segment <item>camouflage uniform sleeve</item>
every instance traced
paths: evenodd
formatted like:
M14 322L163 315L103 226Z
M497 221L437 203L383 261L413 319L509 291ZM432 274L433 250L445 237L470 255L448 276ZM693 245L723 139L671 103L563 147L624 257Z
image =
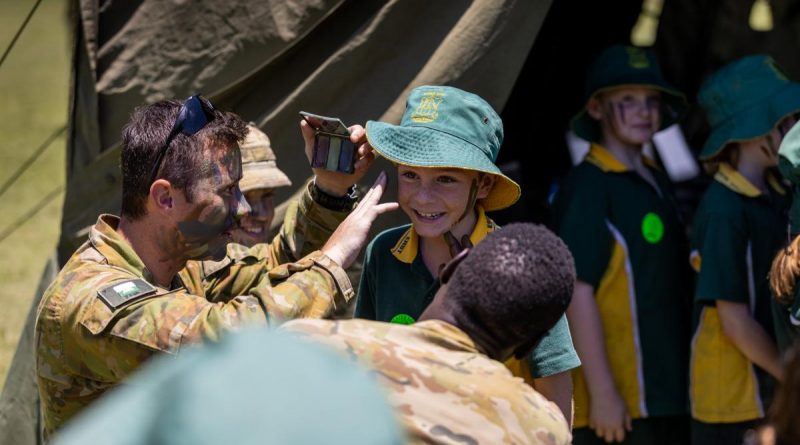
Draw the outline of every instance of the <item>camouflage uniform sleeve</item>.
M290 205L287 211L279 233L269 245L270 256L276 265L295 261L322 247L334 231L350 212L346 211L337 211L326 208L313 200L309 190L312 183L308 183L301 198Z
M331 260L320 253L305 258L299 262L283 265L264 275L248 294L237 296L225 303L212 303L201 297L182 290L170 292L160 290L154 295L142 298L112 309L93 295L86 310L79 311L78 321L86 330L78 330L74 339L76 351L93 374L111 379L126 374L136 367L154 351L176 354L182 346L206 340L217 341L226 332L251 325L278 324L293 318L326 316L343 298L334 275L330 270Z
M286 263L302 262L307 257L317 257L322 254L316 249L321 248L341 222L350 213L329 210L314 202L306 188L304 195L297 201L290 205L279 234L268 244L259 244L249 248L233 243L228 246L227 258L219 262L191 262L180 272L180 276L185 285L195 293L205 295L209 301L227 301L234 296L247 293L260 280L261 276ZM337 278L337 287L350 299L347 289L351 289L350 281ZM327 268L336 277L344 276L345 272L337 265L331 263Z

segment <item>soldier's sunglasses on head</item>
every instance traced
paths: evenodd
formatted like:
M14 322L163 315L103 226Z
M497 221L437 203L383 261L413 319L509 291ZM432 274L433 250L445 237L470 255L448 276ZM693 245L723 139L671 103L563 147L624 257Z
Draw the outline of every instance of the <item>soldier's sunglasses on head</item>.
M160 167L173 139L180 133L189 136L193 135L205 127L208 123L214 119L214 107L207 99L199 95L193 95L186 100L181 107L175 122L164 144L160 149L152 170L149 183L152 184L157 178Z

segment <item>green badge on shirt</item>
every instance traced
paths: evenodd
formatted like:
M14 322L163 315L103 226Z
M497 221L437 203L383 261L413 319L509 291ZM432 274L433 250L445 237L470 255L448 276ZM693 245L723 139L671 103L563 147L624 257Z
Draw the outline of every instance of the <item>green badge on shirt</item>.
M390 321L391 323L409 325L415 323L415 319L412 317L406 314L401 313L394 316Z
M664 234L664 224L660 217L655 212L648 212L645 216L642 222L642 233L645 240L650 243L653 244L660 242Z

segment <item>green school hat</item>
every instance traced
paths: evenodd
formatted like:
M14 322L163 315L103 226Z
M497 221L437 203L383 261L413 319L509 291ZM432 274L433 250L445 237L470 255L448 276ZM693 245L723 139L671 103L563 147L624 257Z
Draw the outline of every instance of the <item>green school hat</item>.
M780 145L778 154L779 158L778 168L784 178L791 182L793 190L793 201L789 213L789 217L791 225L791 232L794 234L800 234L800 125L795 124L791 129L784 137Z
M410 92L400 125L368 120L366 128L367 139L374 150L387 159L398 164L419 167L442 168L456 168L483 172L496 176L495 184L488 196L479 201L486 211L508 208L519 199L521 192L520 186L502 173L495 163L503 138L502 120L490 105L477 95L453 87L441 86L421 86Z
M586 107L589 101L595 94L621 87L632 86L648 87L660 91L662 95L662 120L660 130L669 127L678 121L687 108L687 102L685 96L672 86L664 79L654 53L646 49L628 46L617 45L608 48L601 52L591 65L588 71L585 89L586 95L583 109L573 117L570 123L571 128L575 134L588 141L599 142L602 135L599 123L588 114Z
M800 84L789 81L786 75L770 56L757 55L746 57L728 64L713 74L703 83L698 94L698 102L705 111L712 130L699 155L700 160L708 160L718 155L728 143L756 138L767 134L784 118L800 110Z

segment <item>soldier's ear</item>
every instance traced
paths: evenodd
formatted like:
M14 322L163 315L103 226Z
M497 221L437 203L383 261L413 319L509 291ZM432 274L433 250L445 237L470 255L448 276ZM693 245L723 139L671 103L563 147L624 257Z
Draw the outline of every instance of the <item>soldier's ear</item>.
M172 195L173 189L168 181L164 179L158 179L151 184L149 194L149 199L157 208L164 209L171 209L174 203Z

